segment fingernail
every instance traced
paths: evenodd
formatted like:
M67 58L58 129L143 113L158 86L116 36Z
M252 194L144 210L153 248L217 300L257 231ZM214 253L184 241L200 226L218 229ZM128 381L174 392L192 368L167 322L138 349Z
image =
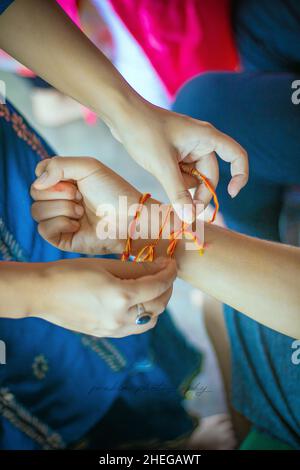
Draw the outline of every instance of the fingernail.
M47 179L49 175L47 171L44 171L36 180L34 184L40 184L44 183Z
M82 216L84 212L84 208L82 206L78 205L76 205L75 208L75 212L78 216Z
M75 197L75 199L79 201L82 200L82 193L81 195L80 191L77 190Z
M232 197L230 198L235 198L238 193L238 191L236 190L231 190L229 193L229 195Z

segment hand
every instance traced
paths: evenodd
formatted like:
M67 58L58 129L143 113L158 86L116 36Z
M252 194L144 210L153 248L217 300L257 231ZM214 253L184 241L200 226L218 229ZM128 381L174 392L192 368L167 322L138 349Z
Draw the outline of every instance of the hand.
M97 212L102 204L111 205L112 210L119 207L119 196L126 196L128 206L138 203L140 196L139 192L118 175L98 161L92 158L85 158L55 157L40 162L37 166L36 171L38 178L31 187L31 195L35 201L32 206L32 216L38 223L38 229L41 236L53 245L62 250L89 254L120 253L124 250L126 240L119 240L117 236L113 239L108 238L102 241L97 235L97 225L101 219L105 222L105 216L101 217Z
M187 188L196 187L193 202L207 205L211 199L211 195L207 188L191 178L187 178L182 174L179 164L181 162L190 164L208 178L216 188L219 176L216 154L225 161L230 163L232 178L228 186L228 193L234 198L248 181L248 160L246 151L234 140L216 129L209 123L197 120L159 108L139 98L132 98L133 103L128 113L120 113L113 124L108 123L114 136L121 141L131 156L144 168L151 173L160 181L179 216L190 223L194 216L194 208L190 194ZM184 204L188 204L184 211L177 209Z
M82 259L84 258L36 264L38 279L33 288L39 287L37 294L29 297L35 300L28 316L38 317L65 328L75 331L99 337L122 337L134 334L140 334L152 328L156 325L158 317L164 310L172 293L172 285L176 275L176 266L174 261L159 259L152 263L124 263L116 260ZM144 325L136 325L135 321L137 314L136 305L142 302L146 311L154 312L150 322Z

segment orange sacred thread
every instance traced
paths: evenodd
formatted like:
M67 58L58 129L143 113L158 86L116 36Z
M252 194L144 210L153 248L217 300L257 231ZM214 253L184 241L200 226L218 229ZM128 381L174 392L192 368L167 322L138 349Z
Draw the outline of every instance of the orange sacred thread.
M181 222L183 227L170 235L170 242L167 251L167 255L173 257L180 235L184 235L183 234L192 239L197 246L200 254L203 254L204 250L204 246L198 242L197 237L190 231L188 229L189 224ZM151 262L154 260L155 248L159 241L173 206L169 206L167 214L160 228L158 236L154 243L144 246L135 257L133 261L136 262L141 262L146 261ZM209 222L210 223L214 222L219 209L219 202L214 188L211 182L195 168L191 168L185 165L186 166L181 166L181 170L185 173L197 178L207 187L213 198L215 208L212 216ZM139 206L130 227L129 232L124 251L121 258L122 262L128 260L131 255L131 247L133 234L135 230L137 222L140 217L144 203L152 196L148 193L144 193L139 200Z
M124 251L121 258L122 261L126 261L130 257L131 249L132 237L136 227L137 222L140 217L142 210L143 206L147 200L151 197L151 194L147 193L145 193L140 197L139 204L134 217L130 225L129 232Z

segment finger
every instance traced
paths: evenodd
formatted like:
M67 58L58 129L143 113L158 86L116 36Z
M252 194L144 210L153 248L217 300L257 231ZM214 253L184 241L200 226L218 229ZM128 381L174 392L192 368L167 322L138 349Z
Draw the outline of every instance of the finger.
M195 163L195 168L208 179L211 184L212 184L213 188L217 188L218 183L219 179L219 168L217 158L214 152L213 152L205 156ZM210 189L206 185L203 181L199 181L199 183L194 194L194 203L196 207L204 208L208 205L212 198L212 193Z
M156 317L164 312L173 292L173 286L172 286L160 296L153 300L146 302L142 304L146 312L151 312L152 315ZM126 324L130 325L135 324L136 319L138 314L137 305L135 305L129 308L128 315L126 318Z
M161 269L165 267L167 262L168 262L169 258L161 257L152 262L143 262L139 263L131 262L121 262L120 260L106 259L101 259L101 263L105 266L106 270L110 272L112 275L120 280L134 280L144 276L146 276L158 273Z
M79 201L82 200L82 196L75 184L68 182L60 182L55 185L44 190L40 190L35 188L33 184L31 187L30 192L31 197L36 201L47 200L54 200L58 199L75 200Z
M160 269L153 274L148 274L132 280L122 280L123 285L123 289L125 289L129 297L129 302L131 306L152 300L158 297L164 293L172 286L177 274L176 264L174 260L166 259L159 263L131 263L137 266L136 267L143 264L150 265L156 264L155 270ZM142 269L146 269L141 267L140 273L142 274Z
M32 216L35 221L40 222L48 219L52 219L60 216L64 216L73 219L77 219L81 218L84 213L84 208L80 205L72 201L62 200L56 200L52 201L39 201L32 204L31 208L31 212Z
M177 156L175 151L173 151L170 156L169 164L165 167L164 171L160 171L156 176L164 188L173 207L180 219L188 223L192 223L195 217L195 212L191 195L188 190L178 162Z
M66 233L75 233L80 227L79 222L68 218L63 216L41 222L38 226L38 230L40 234L43 238L47 240L54 239L61 236L61 234Z
M228 186L228 191L231 197L235 197L239 192L247 183L249 176L249 171L248 156L246 150L233 139L214 128L215 136L215 144L214 149L219 156L225 161L230 163L230 167L232 178Z
M101 163L92 158L60 157L54 157L42 161L36 166L36 173L37 179L32 185L37 189L46 189L56 184L61 181L68 180L80 181L99 169Z

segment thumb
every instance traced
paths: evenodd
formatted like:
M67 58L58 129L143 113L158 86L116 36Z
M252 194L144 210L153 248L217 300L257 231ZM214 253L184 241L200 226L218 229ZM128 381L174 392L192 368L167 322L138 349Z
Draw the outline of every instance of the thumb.
M176 156L172 156L171 164L168 165L166 170L160 172L160 173L157 177L164 188L175 211L180 219L185 222L191 224L195 218L195 209L192 198L186 184L184 177L182 173Z
M37 178L33 184L33 188L40 190L48 189L61 181L69 180L78 181L88 176L99 168L100 163L95 159L86 157L82 158L74 157L55 157L41 161L38 165L35 171Z
M146 302L154 299L158 297L168 290L172 285L176 278L177 272L175 260L170 259L160 259L152 263L128 263L132 269L130 275L131 279L123 279L122 283L128 293L129 291L131 299L130 298L131 305L135 305L141 302Z

